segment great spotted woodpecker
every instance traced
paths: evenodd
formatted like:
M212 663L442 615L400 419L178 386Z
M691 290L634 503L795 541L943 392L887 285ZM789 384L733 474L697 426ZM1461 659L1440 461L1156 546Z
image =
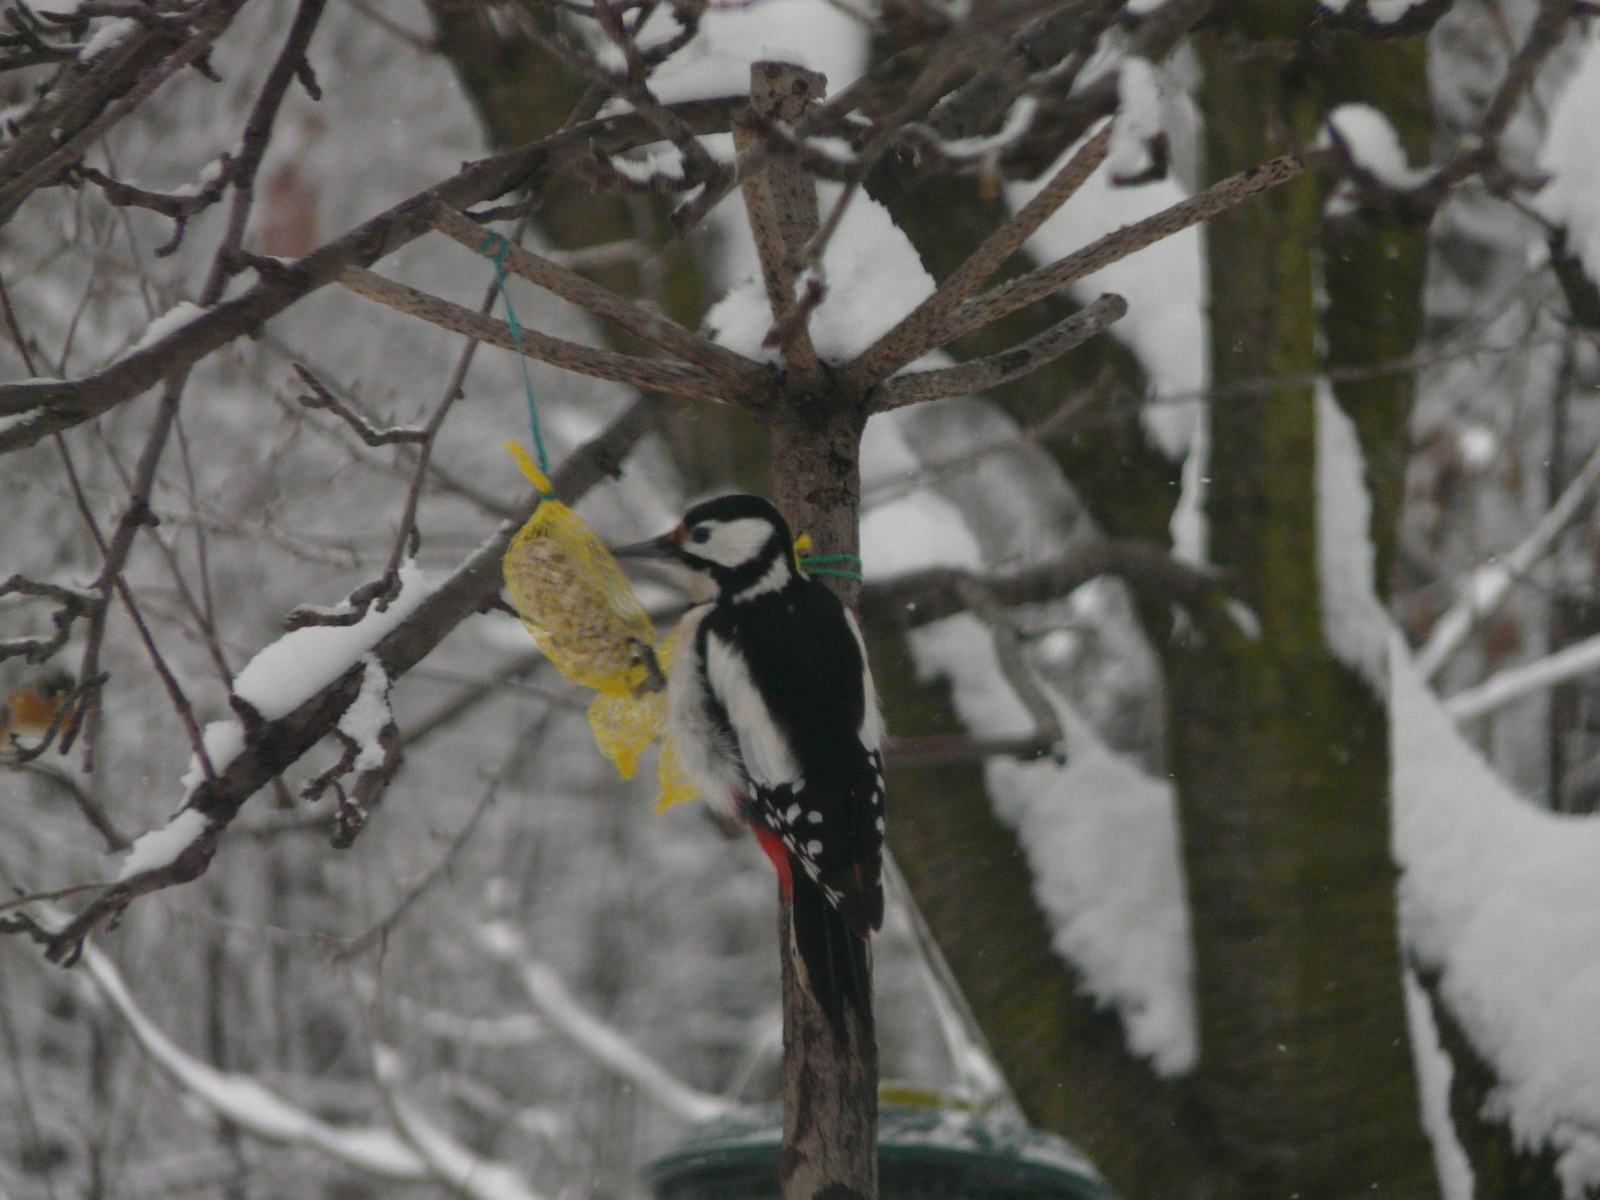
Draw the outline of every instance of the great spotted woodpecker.
M852 613L824 586L799 570L788 524L772 504L754 495L729 495L698 504L668 535L617 551L622 556L663 558L685 571L694 604L679 624L668 686L670 735L683 770L718 811L747 823L776 869L793 914L792 934L809 988L838 1031L848 1006L870 1021L868 936L882 925L881 857L885 827L885 792L880 747L885 732L860 630Z

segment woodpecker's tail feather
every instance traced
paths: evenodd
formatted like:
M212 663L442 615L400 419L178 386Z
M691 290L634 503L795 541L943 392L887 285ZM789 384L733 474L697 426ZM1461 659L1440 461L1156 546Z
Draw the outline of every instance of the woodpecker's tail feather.
M806 984L842 1042L845 1036L845 1013L852 1009L860 1014L866 1034L872 1032L871 978L868 940L852 931L844 916L826 898L820 886L797 863L792 866L792 928L798 955L805 970Z

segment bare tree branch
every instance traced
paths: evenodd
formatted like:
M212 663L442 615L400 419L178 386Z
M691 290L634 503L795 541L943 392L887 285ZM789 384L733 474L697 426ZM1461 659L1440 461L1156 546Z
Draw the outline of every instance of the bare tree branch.
M196 5L175 24L161 21L146 25L94 59L80 79L52 89L40 106L26 118L20 137L0 155L0 225L8 222L31 192L58 179L99 137L143 103L162 83L185 67L201 62L246 0L211 0ZM79 69L75 63L62 68L69 77Z
M844 368L845 386L863 391L945 341L939 334L948 317L961 302L969 298L1027 239L1077 191L1104 159L1110 140L1109 127L1090 139L1025 207L992 234L927 299Z
M1027 375L1052 362L1105 329L1125 315L1128 306L1123 298L1108 292L1083 309L1023 343L999 354L943 369L903 373L884 381L868 396L872 412L881 412L925 401L960 395L974 395Z
M333 282L345 265L368 266L431 229L427 215L438 202L460 209L519 188L537 188L554 173L590 151L591 142L616 151L654 138L654 132L634 113L579 125L512 151L470 164L455 176L373 218L287 267L265 259L256 264L263 278L237 298L218 304L177 330L95 374L74 381L40 380L0 385L0 454L29 446L44 437L89 420L139 395L168 374L186 368L238 337L256 333L264 323L310 293ZM726 132L730 113L742 97L672 106L682 119L699 133Z
M515 335L508 324L385 278L363 268L352 265L341 268L337 281L347 289L399 311L480 341L589 376L676 395L719 400L729 404L751 405L752 399L745 390L685 364L640 358L590 347L526 329Z
M944 344L1059 291L1078 280L1182 230L1199 223L1255 195L1292 179L1306 168L1300 154L1291 153L1217 183L1194 196L1148 218L1112 232L1068 256L998 286L958 306L941 329L937 344Z
M510 243L504 255L504 268L593 314L610 321L667 354L680 359L740 388L760 385L755 382L769 373L767 369L678 325L658 309L620 295L581 276L576 271ZM433 227L469 249L493 259L492 244L500 237L455 210L440 206L430 219Z
M1205 614L1222 597L1223 581L1217 574L1192 567L1171 557L1164 548L1149 542L1108 539L1089 543L1054 561L1007 575L980 579L998 603L1007 606L1042 602L1064 596L1091 579L1106 574L1116 574L1136 590L1180 603L1199 614ZM860 607L865 622L881 628L912 629L968 610L956 581L972 577L957 570L939 568L915 572L864 586Z

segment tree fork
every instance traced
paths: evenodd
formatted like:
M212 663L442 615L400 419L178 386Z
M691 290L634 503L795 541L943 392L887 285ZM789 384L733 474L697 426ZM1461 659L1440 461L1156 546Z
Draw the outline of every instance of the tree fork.
M803 322L785 322L793 305L793 266L817 226L817 203L812 179L775 149L775 161L762 178L745 185L746 202L776 320L790 326L784 342L787 384L770 417L774 499L796 535L808 534L818 555L859 553L860 446L867 415L863 397L847 392L828 368L817 361ZM878 1057L872 1013L847 1007L842 1039L802 981L789 907L780 894L779 927L784 1023L783 1107L784 1137L779 1176L784 1200L877 1200ZM759 62L752 65L751 104L761 118L792 121L822 96L825 80L814 72L785 63ZM859 603L860 581L830 575L824 580L853 611Z

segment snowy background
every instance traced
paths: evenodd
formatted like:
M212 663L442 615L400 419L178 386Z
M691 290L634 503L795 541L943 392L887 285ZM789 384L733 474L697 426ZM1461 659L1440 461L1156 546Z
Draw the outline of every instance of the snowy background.
M0 941L0 1196L368 1194L427 1177L416 1145L432 1145L484 1195L641 1195L641 1169L701 1117L773 1097L778 1013L772 878L750 841L727 838L694 804L653 815L653 773L624 785L592 749L579 691L542 666L518 623L493 614L468 621L392 695L407 745L404 766L354 849L330 852L323 822L265 792L252 801L202 881L140 901L79 971L62 973L17 938ZM1552 180L1520 209L1468 188L1435 220L1427 337L1505 349L1444 355L1421 373L1396 601L1386 614L1372 596L1359 451L1335 404L1319 403L1317 476L1327 642L1391 701L1399 899L1425 1112L1449 1200L1468 1200L1472 1179L1445 1117L1449 1070L1415 977L1426 976L1502 1082L1491 1102L1528 1144L1551 1146L1571 1197L1600 1180L1600 729L1600 689L1568 682L1560 753L1551 752L1551 648L1593 632L1597 526L1585 513L1504 568L1600 441L1596 346L1562 325L1546 245L1553 225L1592 275L1600 275L1600 152L1589 135L1600 98L1600 40L1568 45L1508 137L1523 166ZM296 604L336 602L382 567L409 472L404 454L366 449L330 416L301 409L289 363L306 362L384 423L414 422L436 405L458 347L454 337L328 288L199 366L189 387L178 449L154 496L161 523L129 567L219 754L231 735L227 683L250 662L258 696L280 705L320 654L299 644L288 681L260 653ZM1068 763L993 761L985 774L996 813L1019 833L1059 952L1122 1020L1130 1047L1166 1077L1191 1070L1198 1051L1174 799L1160 763L1158 672L1120 585L1101 580L1026 615L1029 655L1065 731ZM251 246L295 257L487 152L482 129L448 62L402 35L432 23L420 2L331 5L312 51L324 99L292 91L263 170ZM1053 461L1025 444L931 483L902 485L928 464L1018 435L997 408L965 398L874 419L865 441L862 554L869 581L932 564L1002 568L1044 559L1098 534ZM0 235L0 265L21 327L48 350L48 373L79 376L120 357L198 294L222 211L199 218L176 256L156 259L168 222L61 188L37 193ZM198 776L133 630L117 617L106 650L111 682L92 780L0 771L0 883L30 892L130 870L88 837L67 789L92 788L125 838L160 829ZM1190 230L1076 285L1081 299L1118 291L1131 307L1116 329L1148 371L1147 429L1186 470L1172 535L1179 555L1203 563L1206 453L1203 230ZM286 0L256 0L212 56L221 84L182 74L104 145L106 169L162 191L199 179L226 149L293 12ZM423 590L490 532L522 485L500 442L524 434L521 375L510 354L482 351L441 439L408 587ZM708 16L702 34L657 73L664 99L743 91L749 60L779 51L825 71L835 92L865 69L866 26L823 0L775 0ZM831 357L865 346L934 284L883 209L859 197L834 242L816 342ZM1139 83L1173 147L1169 179L1125 190L1103 169L1028 245L1049 259L1192 192L1197 175L1196 67L1182 51ZM82 583L98 563L48 445L8 457L0 477L1 573ZM906 914L893 912L877 950L884 1077L932 1089L963 1085ZM959 715L979 737L1022 736L1032 727L973 618L958 616L912 635L919 669L951 680ZM1506 63L1500 11L1462 2L1432 35L1433 75L1442 123L1464 128ZM712 216L704 269L725 298L706 322L725 344L752 353L769 323L737 194ZM663 446L649 443L579 509L612 542L658 533L688 499ZM626 405L627 390L531 365L555 460ZM73 435L97 509L114 506L155 399L146 396ZM388 259L387 274L470 306L482 299L487 264L431 236ZM588 318L530 287L511 285L523 325L597 343ZM1352 114L1338 128L1375 172L1418 166L1384 160L1383 134ZM1473 618L1456 654L1422 644L1453 606ZM1479 703L1472 690L1527 663L1536 666ZM0 616L24 634L38 611L0 601ZM25 374L9 342L0 345L7 379ZM28 669L6 662L0 684L22 687ZM174 846L141 841L146 863ZM1503 6L1524 29L1531 4ZM470 695L464 717L434 719Z

